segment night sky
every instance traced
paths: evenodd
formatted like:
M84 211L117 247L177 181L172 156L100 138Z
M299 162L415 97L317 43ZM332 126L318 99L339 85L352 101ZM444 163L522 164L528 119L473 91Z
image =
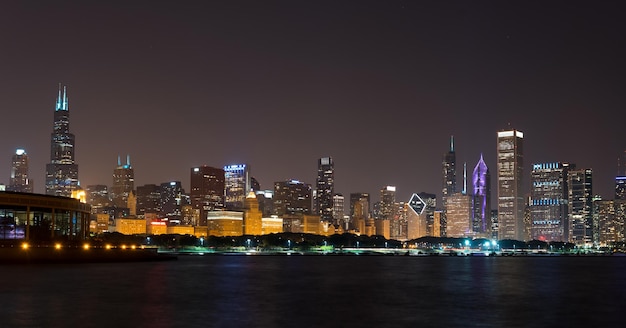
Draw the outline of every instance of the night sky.
M496 198L496 131L511 127L524 132L527 191L532 163L563 161L594 170L594 193L611 200L618 155L626 150L626 23L622 1L226 1L4 1L0 7L0 103L3 127L0 133L0 181L8 185L12 154L20 147L27 151L36 192L44 193L45 166L50 160L50 137L59 82L68 87L71 132L76 135L76 157L81 185L110 184L118 156L130 155L135 174L135 186L179 180L188 192L191 167L202 165L218 167L246 162L263 189L272 189L274 182L294 178L315 185L318 157L331 156L335 162L336 193L369 192L375 202L382 186L395 184L399 201L407 201L413 192L442 193L442 156L448 149L450 135L454 135L460 186L464 161L470 174L482 153L492 173L492 197Z

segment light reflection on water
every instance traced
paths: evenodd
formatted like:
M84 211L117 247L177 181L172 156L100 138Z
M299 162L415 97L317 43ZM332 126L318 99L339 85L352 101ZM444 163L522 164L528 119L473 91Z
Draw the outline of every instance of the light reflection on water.
M606 257L525 257L503 258L375 256L182 256L176 261L145 263L72 264L56 265L0 265L1 327L285 327L405 327L409 326L436 327L490 327L623 326L621 312L626 304L626 258Z

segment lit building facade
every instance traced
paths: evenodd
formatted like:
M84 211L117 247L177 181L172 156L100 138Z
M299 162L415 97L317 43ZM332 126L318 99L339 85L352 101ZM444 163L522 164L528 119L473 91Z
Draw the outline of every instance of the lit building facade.
M427 235L427 225L428 227L426 211L427 205L425 201L417 194L413 193L410 199L407 204L407 239L409 240L418 238Z
M246 235L262 235L262 213L259 209L259 204L255 193L251 190L245 200L244 206L243 227L243 233Z
M530 201L531 221L531 239L550 242L557 241L569 241L568 234L569 228L567 199L568 195L567 183L569 167L567 163L554 162L550 163L534 164L531 173L531 197Z
M593 196L592 169L575 169L568 172L568 207L570 235L570 241L579 246L592 246L594 237L592 208L593 210Z
M179 222L183 225L193 225L194 221L188 216L183 216L183 206L189 205L189 197L186 195L184 190L180 181L171 181L160 184L160 215L165 218L170 222Z
M352 220L358 207L359 215L362 217L369 217L370 213L370 197L369 193L350 193L350 211L349 215Z
M469 195L462 193L457 193L448 196L448 200L446 216L447 223L446 232L447 233L446 237L464 237L472 235L471 216L472 211L471 204L471 198Z
M440 236L440 223L435 221L435 214L437 203L436 195L424 192L421 192L417 194L425 204L423 215L425 216L427 225L426 230L426 235L431 236Z
M137 201L136 210L138 216L143 217L147 213L160 213L161 207L161 187L154 184L147 184L142 186L137 186L136 191L136 197Z
M380 201L378 207L377 214L375 219L391 219L394 217L396 206L397 206L396 201L396 186L384 186L380 191Z
M54 240L63 240L80 241L89 237L91 208L88 204L72 198L38 194L3 191L0 194L0 240L8 241L13 240L36 241L42 243L50 242Z
M598 228L598 239L597 243L601 246L608 246L626 241L625 235L626 207L626 201L622 200L597 200L593 202L594 221L596 221Z
M125 218L115 218L115 232L127 235L143 234L147 234L147 227L146 220L141 218L133 217L129 217Z
M337 194L333 195L333 222L338 223L342 222L345 216L344 209L345 200L343 195L341 194Z
M497 185L498 203L498 238L502 239L525 240L524 235L524 218L523 171L523 160L524 156L523 141L524 136L522 132L516 130L498 131L497 138L497 163L498 181Z
M230 165L224 166L225 184L225 208L228 210L242 210L244 207L244 203L248 193L252 189L251 184L251 179L248 164L236 164L234 165Z
M239 236L243 235L243 218L244 212L236 211L224 211L211 211L207 212L207 234L211 236Z
M86 194L87 203L91 205L92 213L103 213L104 209L111 206L111 203L108 192L108 187L105 185L88 185L85 190Z
M119 156L118 155L117 165L113 171L113 183L110 192L113 205L121 208L128 207L128 199L129 195L134 189L134 171L130 163L130 156L127 156L126 160L126 164L122 164Z
M281 217L287 214L293 215L300 214L311 214L311 206L312 190L310 185L297 180L287 180L287 181L274 182L273 207L274 215Z
M78 166L75 162L75 136L69 131L69 121L70 117L69 113L69 105L66 88L59 85L58 95L54 115L53 131L51 135L51 152L50 163L46 164L46 194L49 195L71 197L73 191L79 189Z
M262 234L282 233L283 231L283 219L276 216L272 216L268 217L263 217L262 220Z
M11 174L10 179L9 185L7 189L9 191L32 193L33 191L33 187L32 182L29 177L29 165L28 156L24 149L17 149L15 153L12 158Z
M615 199L618 200L626 200L626 176L617 176L615 179Z
M490 173L488 168L483 159L482 153L480 158L472 173L472 230L476 235L491 238L491 207L490 200L491 188Z
M333 222L333 206L334 184L334 168L333 159L330 157L323 157L318 160L318 170L316 184L316 205L317 213L320 217L322 221Z
M223 209L225 198L225 171L221 168L216 168L208 166L192 167L190 182L191 186L190 193L191 206L199 211L199 220L198 225L203 226L207 226L207 213L211 211Z

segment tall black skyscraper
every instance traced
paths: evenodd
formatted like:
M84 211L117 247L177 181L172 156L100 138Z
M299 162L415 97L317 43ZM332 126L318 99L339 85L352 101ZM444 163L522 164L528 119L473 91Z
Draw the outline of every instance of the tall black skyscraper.
M111 198L114 206L121 208L128 207L128 200L130 193L134 191L134 170L130 162L130 156L127 154L126 164L122 164L120 157L118 156L116 168L113 171L113 183L110 192Z
M333 206L334 184L334 169L332 157L323 157L318 160L318 169L316 191L316 207L321 220L324 221L333 221Z
M53 131L51 135L51 159L50 163L46 165L46 194L53 195L70 197L73 191L79 189L78 170L78 166L75 162L75 136L69 130L69 108L66 87L61 88L59 83L58 96L54 113L54 120Z
M448 202L447 201L448 197L453 195L457 192L456 185L457 178L456 177L456 156L454 148L454 140L452 135L450 141L450 148L448 152L443 155L442 168L443 183L442 192L442 202L443 210L442 215L440 229L441 236L446 236L446 220L447 206Z

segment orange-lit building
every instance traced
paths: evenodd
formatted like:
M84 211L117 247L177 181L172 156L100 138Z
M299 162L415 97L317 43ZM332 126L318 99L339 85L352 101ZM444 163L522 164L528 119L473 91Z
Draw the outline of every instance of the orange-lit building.
M211 211L206 213L207 217L207 234L213 236L241 236L243 233L243 212L233 211Z
M243 233L246 235L262 235L262 213L259 209L259 205L255 193L251 191L246 197L244 201L244 208L245 210L243 220Z
M272 216L268 218L262 218L262 234L281 233L283 232L283 219L278 217L279 216Z
M115 218L115 231L126 235L143 234L147 234L146 220L144 219L133 217L128 217L124 218Z

